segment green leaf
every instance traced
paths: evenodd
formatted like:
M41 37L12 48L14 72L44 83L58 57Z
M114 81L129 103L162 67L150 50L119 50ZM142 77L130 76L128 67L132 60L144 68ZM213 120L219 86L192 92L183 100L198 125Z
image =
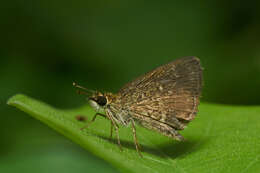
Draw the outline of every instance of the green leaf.
M200 106L200 112L194 121L189 124L188 128L181 132L187 140L183 142L174 141L155 132L150 131L141 127L137 127L137 136L142 148L143 159L136 152L132 137L131 128L120 128L120 137L123 148L121 153L114 137L110 141L110 121L98 116L97 120L86 129L80 130L87 122L81 122L75 119L75 115L85 115L89 121L95 113L88 105L77 109L69 110L63 110L54 108L44 103L23 95L17 95L9 99L8 104L16 107L45 123L49 126L96 155L104 159L123 172L175 172L173 173L204 172L242 172L260 172L260 107L253 107L218 105L202 103Z

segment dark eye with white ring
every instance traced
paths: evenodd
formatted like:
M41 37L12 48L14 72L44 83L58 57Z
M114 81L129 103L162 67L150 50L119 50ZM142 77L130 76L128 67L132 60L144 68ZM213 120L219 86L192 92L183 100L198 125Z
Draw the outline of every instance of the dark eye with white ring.
M107 101L106 97L102 96L98 96L96 102L101 106L105 106L106 105Z

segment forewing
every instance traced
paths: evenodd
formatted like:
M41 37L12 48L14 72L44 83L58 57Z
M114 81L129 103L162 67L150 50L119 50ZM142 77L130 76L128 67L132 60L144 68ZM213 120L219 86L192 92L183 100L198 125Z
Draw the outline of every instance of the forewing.
M195 57L183 57L185 58L178 59L167 64L159 67L146 74L141 76L135 80L125 85L118 93L121 97L121 101L125 108L126 108L131 112L145 116L148 116L159 121L176 127L176 121L188 122L194 118L198 110L199 99L201 91L202 83L202 70L199 59Z

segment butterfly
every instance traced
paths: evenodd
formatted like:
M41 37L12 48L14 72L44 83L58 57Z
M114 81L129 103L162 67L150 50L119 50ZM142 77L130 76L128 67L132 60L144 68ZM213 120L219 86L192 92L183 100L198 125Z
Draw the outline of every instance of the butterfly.
M164 65L160 66L153 70L124 85L117 93L104 92L104 93L87 89L74 83L72 84L78 88L83 89L87 92L80 92L87 94L89 103L95 110L97 112L91 122L94 122L97 116L102 116L111 121L111 137L114 130L115 130L119 147L122 149L119 137L119 124L123 126L131 125L136 149L141 157L140 147L137 138L135 124L137 123L144 127L158 132L169 137L180 141L184 140L183 136L179 134L178 130L183 130L190 121L194 119L198 111L199 100L201 93L203 78L203 73L200 61L197 57L190 56L178 59Z

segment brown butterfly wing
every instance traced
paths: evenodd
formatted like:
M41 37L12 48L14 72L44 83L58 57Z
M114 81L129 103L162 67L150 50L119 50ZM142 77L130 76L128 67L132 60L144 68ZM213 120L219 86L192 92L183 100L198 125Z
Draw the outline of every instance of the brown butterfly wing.
M178 59L167 64L161 66L141 76L135 80L125 85L118 93L121 97L121 102L126 109L133 113L133 115L140 115L150 117L153 119L169 125L178 129L183 129L183 127L176 127L177 121L185 123L184 125L193 119L198 111L199 99L201 93L202 81L202 70L199 59L195 57L183 57L185 58Z

